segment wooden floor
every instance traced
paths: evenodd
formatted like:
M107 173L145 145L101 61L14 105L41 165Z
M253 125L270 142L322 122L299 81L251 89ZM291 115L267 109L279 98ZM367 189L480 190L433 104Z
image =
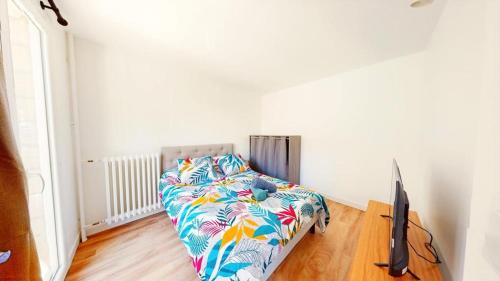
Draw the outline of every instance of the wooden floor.
M68 274L66 280L194 280L198 279L186 249L179 239L166 214L162 213L157 215L104 232L91 237L79 246ZM359 210L328 200L331 216L330 223L325 233L318 231L314 234L307 233L302 240L273 274L270 280L346 280L350 264L353 257L363 218L363 212Z

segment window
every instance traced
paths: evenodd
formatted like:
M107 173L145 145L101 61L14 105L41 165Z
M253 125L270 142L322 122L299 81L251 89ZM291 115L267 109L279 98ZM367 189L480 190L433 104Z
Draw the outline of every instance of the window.
M6 40L2 40L2 44L8 44L10 48L2 48L9 50L6 54L11 62L6 71L11 73L11 85L9 89L9 107L12 112L13 120L13 125L20 154L27 176L29 195L29 206L31 225L39 257L43 280L51 280L54 276L59 267L59 262L54 209L50 153L49 144L50 138L47 128L46 99L47 92L45 82L42 30L24 10L13 0L7 0L7 19L2 18L2 26L8 26L9 36Z

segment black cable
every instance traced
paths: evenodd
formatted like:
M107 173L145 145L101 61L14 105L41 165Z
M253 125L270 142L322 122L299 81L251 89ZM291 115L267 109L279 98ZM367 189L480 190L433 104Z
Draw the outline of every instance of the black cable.
M430 263L435 264L440 264L441 262L437 253L437 251L432 244L433 240L433 236L429 231L415 223L409 219L408 220L408 221L417 227L429 234L430 238L430 241L425 243L424 244L426 248L436 260L432 261L428 259L424 256L417 252L413 246L408 240L408 243L413 250L417 255L418 256L423 259Z
M433 253L429 248L427 248L436 259L435 261L432 261L428 259L424 256L417 252L415 248L413 246L409 241L407 241L410 246L417 255L418 256L428 262L432 264L440 264L441 262L438 257L438 256Z
M416 250L411 243L407 240L407 242L413 250L417 255L418 256L423 259L430 263L434 264L438 264L442 263L439 258L437 251L432 244L432 243L434 239L432 233L431 233L426 229L420 226L408 218L408 221L417 227L429 234L430 238L430 242L425 242L424 244L426 248L431 254L435 259L435 261L432 261L428 259L424 256L417 252ZM381 217L386 218L388 218L392 220L392 216L388 215L381 215Z

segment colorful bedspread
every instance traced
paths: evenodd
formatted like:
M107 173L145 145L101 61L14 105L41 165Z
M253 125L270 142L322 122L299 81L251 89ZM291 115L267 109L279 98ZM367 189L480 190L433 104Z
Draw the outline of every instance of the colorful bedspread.
M177 231L181 240L187 248L194 266L201 280L252 280L259 279L268 267L281 252L283 248L297 233L300 229L317 215L320 228L323 232L329 220L329 212L323 197L317 193L302 187L249 170L214 182L196 185L188 185L179 183L171 172L164 173L160 182L160 195L165 209ZM278 191L261 202L254 201L249 185L256 176L272 182L278 186Z

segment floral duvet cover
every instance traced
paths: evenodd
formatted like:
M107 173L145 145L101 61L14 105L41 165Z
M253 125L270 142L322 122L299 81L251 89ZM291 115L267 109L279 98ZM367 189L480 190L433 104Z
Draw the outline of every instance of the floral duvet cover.
M274 262L285 246L316 214L319 218L317 224L323 232L329 221L329 212L323 196L302 186L297 185L250 170L212 182L194 185L181 184L173 173L168 171L161 176L159 191L162 203L178 234L187 249L200 280L255 280L260 279L269 265ZM258 202L253 199L250 189L250 184L255 177L260 177L277 185L278 191L272 194L264 201Z

